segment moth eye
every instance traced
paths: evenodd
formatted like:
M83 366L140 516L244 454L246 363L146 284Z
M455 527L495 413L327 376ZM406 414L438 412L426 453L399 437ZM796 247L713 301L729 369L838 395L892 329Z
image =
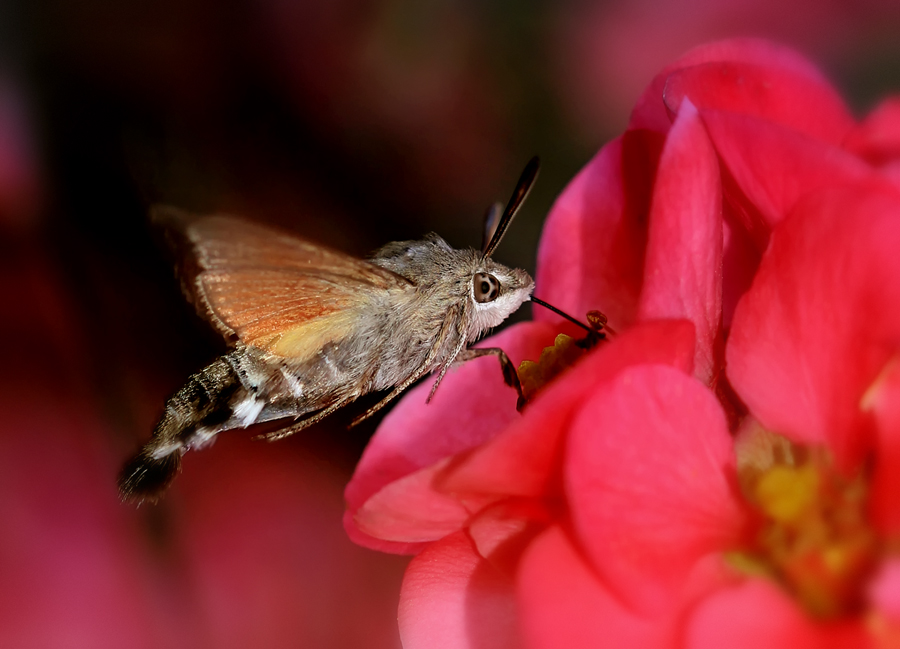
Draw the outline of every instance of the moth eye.
M500 293L500 283L493 275L486 273L476 273L473 278L473 291L476 302L481 303L491 302L497 299Z

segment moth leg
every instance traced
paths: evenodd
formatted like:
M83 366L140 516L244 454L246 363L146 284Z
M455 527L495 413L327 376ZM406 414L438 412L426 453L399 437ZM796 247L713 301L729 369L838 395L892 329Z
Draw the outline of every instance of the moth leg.
M433 355L429 352L429 357L427 357L421 368L399 385L392 390L387 396L352 421L350 427L352 428L373 415L396 398L410 386L427 373L427 369L433 359Z
M496 356L500 364L504 380L506 384L516 390L518 395L517 406L517 410L521 412L527 402L515 367L508 355L501 348L470 348L461 352L457 359L457 362L463 362L477 358L487 356Z
M441 369L426 401L427 405L432 399L450 366L456 362L461 354L466 343L465 339L461 337L459 343L451 356Z
M397 386L384 398L352 421L350 427L352 428L373 415L397 397L404 391L428 372L429 368L436 358L454 326L460 326L462 322L457 322L458 307L450 307L440 332L419 369ZM459 353L466 340L462 337L452 356L444 366L438 379L438 383L448 367Z
M425 373L418 373L391 391L387 396L353 420L349 427L351 428L356 426L376 413L400 395L407 387L420 378Z
M285 428L263 435L258 436L257 439L265 439L269 441L276 441L282 439L302 430L317 423L329 415L356 399L358 395L354 395L340 400L311 416L296 422Z

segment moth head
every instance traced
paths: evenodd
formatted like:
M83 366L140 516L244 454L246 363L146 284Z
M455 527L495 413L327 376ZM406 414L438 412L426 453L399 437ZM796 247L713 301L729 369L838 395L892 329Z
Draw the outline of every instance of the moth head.
M525 271L506 267L486 259L482 266L473 274L470 281L470 298L473 316L473 327L480 333L499 324L528 300L534 287L534 281Z

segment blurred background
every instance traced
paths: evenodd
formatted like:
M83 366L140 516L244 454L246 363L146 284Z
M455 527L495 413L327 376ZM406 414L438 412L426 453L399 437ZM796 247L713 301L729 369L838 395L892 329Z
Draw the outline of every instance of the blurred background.
M439 231L453 246L479 245L482 213L491 202L506 199L527 158L540 153L544 168L535 190L496 258L532 271L541 224L556 194L603 143L624 129L632 103L657 70L696 44L733 35L765 36L793 45L823 67L859 115L900 83L900 5L891 0L710 1L310 0L1 0L0 5L0 330L0 647L395 647L397 594L406 560L356 548L344 537L342 489L377 420L347 432L346 425L369 401L276 445L257 442L239 432L224 435L212 449L186 457L185 470L161 504L137 508L117 502L114 480L123 460L148 437L166 398L192 373L223 351L223 344L182 300L167 257L155 244L146 220L147 205L161 200L197 211L225 210L289 229L360 256L387 242Z

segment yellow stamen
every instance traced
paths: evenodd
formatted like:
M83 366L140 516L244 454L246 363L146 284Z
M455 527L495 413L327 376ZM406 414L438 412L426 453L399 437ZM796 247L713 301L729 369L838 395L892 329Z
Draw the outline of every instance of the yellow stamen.
M523 360L517 371L525 398L529 400L549 382L573 364L584 354L585 350L578 346L577 340L565 334L558 334L553 346L544 348L538 361Z
M736 445L740 483L745 497L761 516L761 523L753 540L745 550L730 557L729 564L746 574L769 574L791 592L812 615L822 618L830 618L857 612L864 604L866 579L883 552L883 546L867 517L867 477L863 472L849 478L838 471L829 453L821 448L801 446L759 427L743 432Z
M760 507L768 516L777 521L786 523L796 520L800 514L809 509L814 503L819 487L819 476L814 467L808 466L797 467L775 466L758 478L754 495Z

